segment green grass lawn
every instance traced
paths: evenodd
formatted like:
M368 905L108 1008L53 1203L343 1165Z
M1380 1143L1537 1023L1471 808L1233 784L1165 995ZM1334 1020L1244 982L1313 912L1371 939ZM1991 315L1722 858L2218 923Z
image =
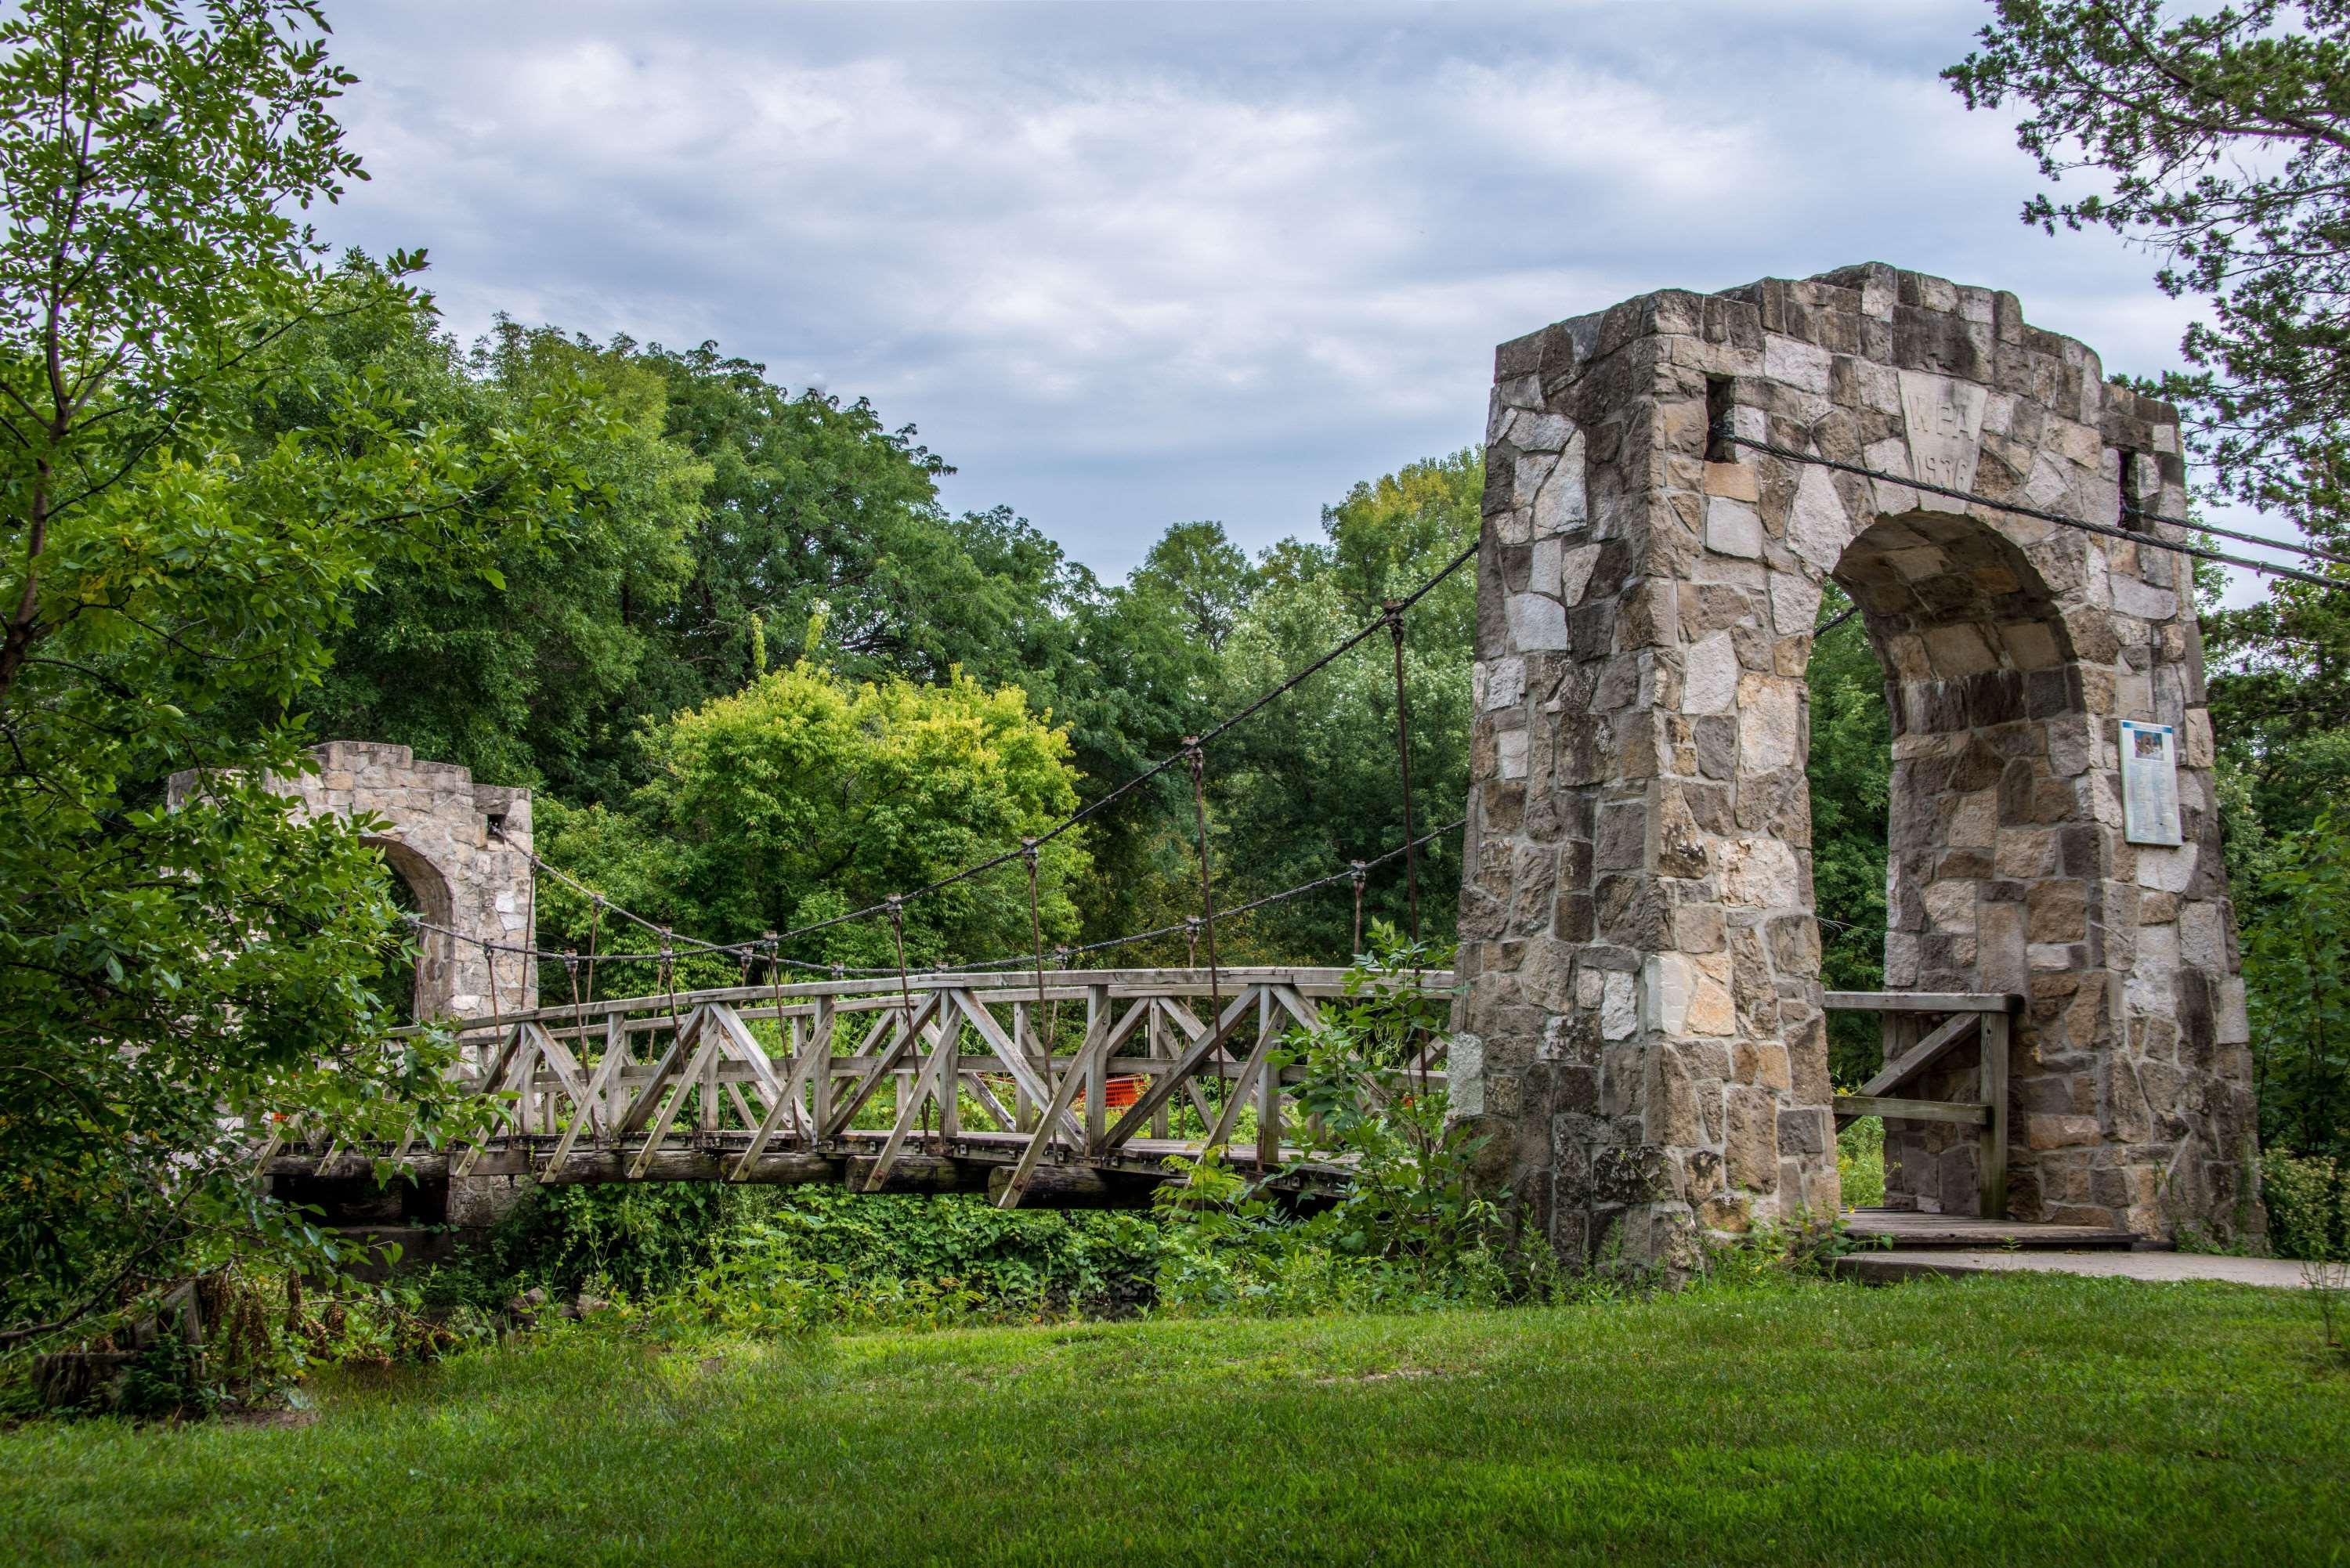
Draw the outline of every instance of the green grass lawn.
M1575 1562L2350 1562L2350 1372L2321 1359L2311 1306L2285 1292L2043 1278L1698 1293L1632 1304L1405 1317L1083 1325L661 1348L593 1336L464 1356L433 1369L328 1384L310 1425L134 1428L110 1420L34 1425L0 1436L0 1555L32 1563L504 1563Z

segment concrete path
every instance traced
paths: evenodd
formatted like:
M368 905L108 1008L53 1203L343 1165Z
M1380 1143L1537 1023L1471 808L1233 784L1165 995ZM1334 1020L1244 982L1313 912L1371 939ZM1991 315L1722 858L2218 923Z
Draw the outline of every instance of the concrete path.
M1958 1276L2003 1272L2048 1272L2160 1282L2208 1280L2278 1288L2304 1289L2303 1264L2292 1261L2150 1251L2008 1251L1896 1249L1849 1253L1836 1261L1837 1271L1867 1282L1887 1282L1929 1275Z

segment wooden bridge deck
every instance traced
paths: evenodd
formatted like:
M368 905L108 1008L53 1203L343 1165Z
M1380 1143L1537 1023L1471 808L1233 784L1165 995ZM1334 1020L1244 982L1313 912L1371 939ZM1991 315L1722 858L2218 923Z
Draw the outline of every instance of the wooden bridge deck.
M384 1159L421 1179L525 1175L548 1184L639 1181L837 1183L858 1191L985 1192L1001 1206L1139 1207L1207 1148L1306 1202L1336 1192L1350 1174L1343 1162L1313 1159L1294 1089L1305 1075L1283 1052L1350 982L1347 970L1253 966L1222 970L1061 971L1029 976L959 972L760 986L615 999L459 1023L473 1089L499 1100L494 1135L449 1150L305 1146L299 1127L281 1128L256 1150L256 1170L270 1177L334 1180L374 1175ZM1837 1096L1836 1113L1963 1121L1980 1129L1985 1212L2003 1207L2007 1026L2019 999L2003 995L1829 992L1831 1010L1873 1010L1899 1021L1949 1015L1913 1044L1887 1030L1887 1066L1860 1095ZM1866 1210L1850 1222L1854 1234L1905 1246L2125 1246L2127 1233ZM1971 1033L1981 1038L1983 1102L1960 1105L1885 1097ZM1448 1086L1440 1030L1400 1073L1421 1094ZM1433 970L1415 978L1423 994L1449 994L1453 974Z
M1140 1205L1170 1176L1170 1160L1222 1147L1228 1160L1305 1198L1335 1189L1345 1168L1308 1160L1292 1091L1304 1071L1282 1061L1284 1041L1321 1023L1320 1004L1345 992L1345 970L1244 967L1225 971L1049 971L1042 977L955 973L828 981L619 999L460 1023L475 1091L501 1099L495 1135L450 1150L303 1147L299 1128L282 1129L256 1152L265 1176L334 1179L372 1174L383 1159L420 1178L526 1174L546 1183L704 1180L768 1183L837 1182L863 1191L984 1191L1007 1209L1028 1199L1057 1207ZM1445 1085L1440 1037L1408 1067L1415 1085ZM1449 992L1452 975L1433 970L1417 978L1424 992Z

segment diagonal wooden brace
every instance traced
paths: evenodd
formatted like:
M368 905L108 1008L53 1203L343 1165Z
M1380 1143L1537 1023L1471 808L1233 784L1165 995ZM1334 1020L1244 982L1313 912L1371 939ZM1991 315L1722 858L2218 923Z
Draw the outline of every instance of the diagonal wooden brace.
M1180 1054L1172 1069L1158 1077L1110 1130L1104 1141L1104 1152L1118 1149L1147 1123L1150 1116L1176 1092L1177 1084L1193 1075L1240 1023L1255 1002L1259 986L1247 986L1226 1005L1214 1028L1195 1037Z

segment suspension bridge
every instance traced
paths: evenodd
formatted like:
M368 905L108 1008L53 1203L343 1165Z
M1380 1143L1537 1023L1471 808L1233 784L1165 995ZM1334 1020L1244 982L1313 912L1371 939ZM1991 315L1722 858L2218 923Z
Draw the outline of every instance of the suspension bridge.
M1353 894L1357 951L1366 886L1397 872L1414 939L1426 895L1460 899L1459 970L1395 979L1432 1017L1365 1091L1437 1097L1489 1137L1494 1182L1570 1258L1615 1235L1632 1257L1671 1257L1688 1234L1812 1215L1837 1201L1835 1127L1859 1115L1885 1118L1889 1187L1918 1212L2105 1238L2231 1233L2256 1177L2249 1036L2217 822L2190 563L2211 562L2334 592L2341 555L2189 517L2176 412L2104 379L2087 348L2027 325L2013 297L1874 265L1703 296L1667 290L1549 327L1498 349L1481 539L1291 676L1071 814L939 879L790 929L681 933L536 857L524 798L397 756L390 795L336 772L300 790L315 810L358 813L382 797L410 811L386 857L421 878L436 851L459 870L417 914L420 1008L459 1032L472 1089L494 1098L494 1131L453 1148L337 1148L299 1125L274 1125L254 1148L259 1169L295 1183L355 1179L386 1157L426 1180L837 1182L860 1191L983 1191L1003 1206L1137 1203L1207 1151L1305 1200L1348 1179L1309 1114L1296 1048L1345 999L1345 969L1223 962L1232 920L1279 902ZM1209 806L1222 742L1383 632L1392 669L1399 842L1275 892L1235 899L1213 860ZM1893 742L1885 992L1824 992L1810 865L1804 673L1814 640L1858 617L1886 671ZM1036 852L1158 780L1189 785L1198 907L1176 923L1056 949L1036 914ZM1429 831L1414 789L1404 653L1411 609L1471 561L1477 566L1476 680L1468 812ZM1028 949L929 969L907 963L906 911L976 878L1028 904ZM1852 1095L1828 1083L1825 1014L1845 1009L1882 1020L1886 1065ZM539 945L530 899L538 877L569 884L593 911L583 951ZM886 931L886 966L832 965L826 933L860 922ZM1463 831L1461 886L1422 888L1421 851ZM1181 940L1180 968L1107 968L1137 945ZM2220 549L2220 538L2298 557L2306 568ZM1854 607L1823 624L1817 609L1832 579Z
M1477 554L1471 545L1355 632L1176 750L1017 844L921 886L795 928L728 942L676 931L542 859L498 813L484 826L486 841L585 898L592 913L585 950L553 950L411 914L416 935L477 951L488 1013L452 1020L470 1091L492 1099L495 1129L453 1148L335 1147L296 1123L273 1124L256 1156L258 1171L303 1191L375 1178L382 1160L420 1184L525 1176L542 1183L695 1180L781 1184L836 1181L858 1191L985 1192L1002 1207L1143 1205L1175 1169L1211 1150L1274 1189L1310 1202L1346 1179L1344 1161L1315 1158L1312 1124L1294 1095L1305 1072L1284 1047L1324 1026L1323 1006L1346 992L1346 968L1222 965L1218 931L1256 911L1316 895L1351 892L1354 950L1363 948L1365 894L1374 878L1400 865L1411 938L1419 938L1419 855L1465 822L1417 833L1411 803L1409 697L1404 659L1408 612ZM1219 907L1207 802L1210 748L1385 629L1391 642L1397 772L1407 836L1399 846L1293 886ZM1166 774L1189 775L1200 913L1151 929L1049 950L1044 942L1036 877L1039 849ZM941 969L910 968L904 933L910 906L993 873L1024 890L1031 950ZM795 956L809 939L861 921L888 926L895 964L856 969ZM1446 1034L1422 1027L1393 1065L1424 1104L1445 1090ZM1188 955L1182 969L1084 969L1133 945L1181 938ZM689 959L739 965L740 986L679 990L679 970ZM1428 969L1401 979L1396 990L1449 1000L1451 972ZM615 969L650 979L641 994L597 997ZM535 1006L537 974L559 975L567 1000ZM637 948L605 949L607 924L636 933Z
M1177 1158L1220 1147L1233 1164L1302 1197L1328 1192L1345 1175L1341 1165L1312 1158L1295 1091L1306 1071L1281 1051L1295 1031L1321 1028L1323 1006L1346 993L1346 970L1248 966L1222 970L1050 970L1019 976L972 971L763 985L552 1006L470 1026L461 1038L480 1064L473 1086L499 1099L495 1132L450 1151L393 1148L392 1162L421 1179L527 1176L546 1183L660 1180L843 1184L858 1192L987 1192L1000 1206L1107 1207L1148 1203ZM264 1147L260 1168L273 1177L371 1177L380 1150L300 1148L297 1127ZM1396 1075L1414 1095L1442 1091L1445 1036L1423 1039ZM1429 996L1449 993L1451 972L1432 970L1400 982Z

